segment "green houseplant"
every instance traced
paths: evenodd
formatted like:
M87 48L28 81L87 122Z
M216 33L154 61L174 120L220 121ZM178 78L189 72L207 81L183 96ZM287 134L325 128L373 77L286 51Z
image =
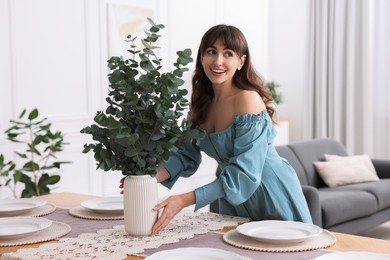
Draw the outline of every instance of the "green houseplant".
M15 153L23 164L23 167L17 167L18 163L10 161L6 163L3 155L0 155L0 168L1 176L4 182L1 186L8 186L12 191L14 196L17 197L16 184L20 183L24 184L24 188L21 193L21 197L24 198L42 195L50 193L50 185L54 185L60 181L60 177L57 173L63 163L71 163L64 161L57 161L57 154L62 151L65 145L64 136L60 131L53 132L51 129L51 123L47 123L47 118L39 118L39 111L35 108L27 114L25 108L16 120L10 120L11 126L5 131L8 140L16 143L23 144L27 148L23 151L16 151Z
M266 84L267 87L270 91L272 95L273 100L275 103L276 104L281 104L283 101L283 97L282 93L277 89L281 86L273 81L271 81Z
M16 164L12 161L7 162L3 154L0 154L0 188L4 187L8 187L12 193L13 197L16 198L18 197L16 188L16 184L18 180L18 175L15 171Z
M109 95L106 99L108 106L104 111L98 111L94 119L95 123L82 129L81 133L91 134L96 143L85 144L83 152L86 153L92 150L97 163L97 167L105 171L114 170L120 170L123 175L155 175L159 167L168 159L171 150L175 150L184 142L196 137L197 131L190 129L190 122L184 118L178 123L189 103L185 97L187 90L179 88L184 82L181 78L188 69L186 65L193 61L190 48L177 52L178 57L174 65L175 69L171 72L161 73L161 59L157 57L155 50L158 48L155 44L160 36L157 34L165 25L155 23L150 18L151 29L145 31L147 36L142 42L144 49L137 50L134 42L136 38L130 35L126 38L130 45L128 52L132 55L127 59L115 56L108 59L108 66L111 71L108 76L110 85Z
M126 38L129 43L129 58L114 56L108 60L108 67L111 71L108 75L109 83L109 93L106 99L108 106L104 111L98 111L94 119L95 123L82 129L81 133L90 134L95 142L84 145L83 153L94 152L94 157L97 163L97 167L105 171L121 171L124 176L153 176L169 157L171 151L175 151L184 142L198 138L198 131L190 128L190 121L183 116L190 102L185 98L187 90L179 88L184 84L183 77L184 72L188 71L187 65L193 61L190 48L177 52L177 60L173 63L174 71L161 73L161 60L157 55L157 48L156 43L160 36L158 32L165 27L148 18L151 28L145 31L146 37L141 40L143 46L142 50L138 50L135 43L136 38L130 35ZM125 223L127 218L127 209L134 199L127 195L126 178L124 183ZM145 191L143 195L132 195L145 200L148 197L157 197ZM129 232L126 224L126 232L138 235L146 235L146 233ZM151 219L152 225L157 215L153 215ZM149 208L145 210L149 212L153 206L154 201ZM139 204L146 205L144 200ZM138 192L143 192L143 188ZM133 219L133 223L138 222ZM135 190L134 186L131 190Z

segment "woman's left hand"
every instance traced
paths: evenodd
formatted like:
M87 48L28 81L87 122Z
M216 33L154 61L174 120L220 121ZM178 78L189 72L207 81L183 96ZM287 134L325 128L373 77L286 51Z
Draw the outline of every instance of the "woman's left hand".
M162 213L154 225L152 229L152 235L156 234L167 226L172 219L184 208L195 203L195 192L193 191L184 194L171 196L165 200L156 205L153 209L157 211L163 209Z

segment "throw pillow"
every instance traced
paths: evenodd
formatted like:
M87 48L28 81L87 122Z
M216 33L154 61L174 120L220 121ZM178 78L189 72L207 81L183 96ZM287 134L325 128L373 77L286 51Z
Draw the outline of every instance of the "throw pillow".
M349 184L365 182L374 181L378 181L379 179L369 156L368 155L342 156L332 155L326 154L325 157L326 161L313 162L319 174L325 183L330 187L334 187L342 185Z
M375 168L369 156L367 155L361 155L345 156L333 155L329 154L325 154L325 160L327 161L340 160L344 160L348 161L353 160L357 160L365 164L368 169L376 175L377 175Z

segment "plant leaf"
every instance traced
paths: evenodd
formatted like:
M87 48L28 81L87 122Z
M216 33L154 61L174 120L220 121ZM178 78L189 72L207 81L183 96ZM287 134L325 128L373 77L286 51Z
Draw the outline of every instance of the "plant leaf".
M39 110L35 108L35 109L32 110L29 114L28 118L29 120L33 120L37 118L39 113L38 111Z

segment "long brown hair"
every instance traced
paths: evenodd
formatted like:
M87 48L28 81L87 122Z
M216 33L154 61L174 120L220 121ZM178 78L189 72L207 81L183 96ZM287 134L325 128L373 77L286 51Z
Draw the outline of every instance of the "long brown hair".
M265 87L264 82L260 74L257 73L252 64L248 46L246 39L242 32L237 27L221 24L211 27L203 36L198 51L197 56L196 65L192 80L191 114L192 127L198 126L205 121L212 101L214 97L214 93L211 81L207 77L203 69L201 59L207 48L213 45L217 40L221 40L225 47L234 51L238 54L239 58L246 54L246 60L241 70L237 70L233 78L233 82L238 88L246 90L254 90L258 92L265 104L268 113L274 122L275 107L272 101L272 96L269 90Z

